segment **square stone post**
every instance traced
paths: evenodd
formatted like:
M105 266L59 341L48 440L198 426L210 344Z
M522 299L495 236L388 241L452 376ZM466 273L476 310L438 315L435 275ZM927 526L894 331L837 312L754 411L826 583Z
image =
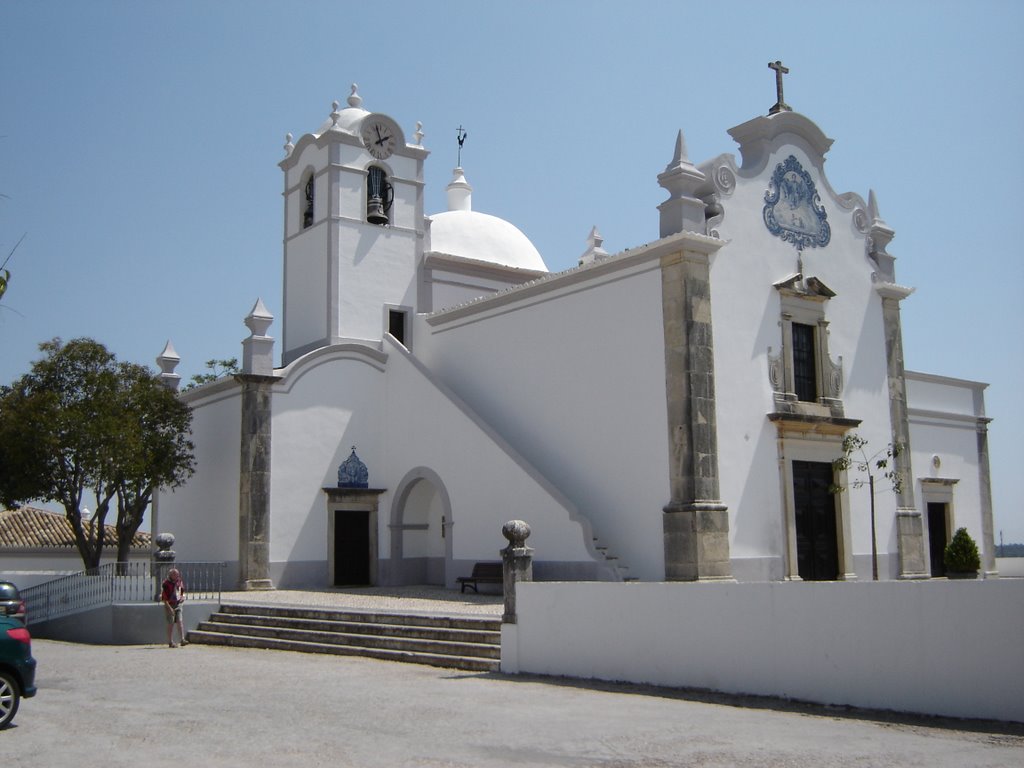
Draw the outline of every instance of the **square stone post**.
M530 527L522 520L511 520L503 526L502 533L509 542L508 546L500 551L502 558L503 572L504 612L502 619L504 624L517 624L516 607L516 586L518 582L532 581L532 557L534 550L525 545L525 540L530 536Z

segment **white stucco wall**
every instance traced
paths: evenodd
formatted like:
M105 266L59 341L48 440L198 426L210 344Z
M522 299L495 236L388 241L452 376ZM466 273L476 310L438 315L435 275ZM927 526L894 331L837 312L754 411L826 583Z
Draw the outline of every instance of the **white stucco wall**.
M240 418L240 387L229 379L205 386L185 395L186 402L193 408L193 441L195 445L196 472L184 486L173 491L160 491L158 499L154 533L169 532L176 536L174 548L179 560L197 561L214 560L237 561L239 532L239 482Z
M983 492L988 493L980 472L978 428L985 423L984 390L987 384L914 372L907 372L908 408L910 417L912 454L917 505L924 515L926 542L929 535L927 528L927 502L948 503L950 513L948 535L960 527L966 527L984 556L987 545L983 531L985 511L981 503Z
M503 627L502 671L569 676L774 696L834 704L962 717L1024 721L1024 657L1019 648L1024 632L1024 581L1008 580L960 582L794 583L734 584L520 584L517 588L517 624Z
M593 562L593 556L587 545L588 531L572 517L577 514L534 468L461 401L388 336L385 343L389 353L386 383L385 427L388 487L392 492L381 498L382 519L387 522L395 502L394 491L411 471L425 466L437 475L445 486L451 505L452 559L464 561L499 560L499 550L508 544L501 534L501 526L510 519L526 519L533 531L527 544L535 549L535 561ZM438 554L436 536L432 546L428 553ZM387 552L384 535L381 531L382 552ZM454 574L450 574L449 583L454 585Z
M737 574L743 578L780 578L785 531L777 429L765 416L775 409L767 354L778 355L783 347L780 292L773 286L798 272L797 249L769 232L763 219L764 197L776 165L792 154L813 178L832 231L828 246L803 250L803 276L817 278L837 294L824 303L830 358L843 366L844 385L841 397L846 417L862 421L853 431L868 440L869 453L885 448L892 440L881 300L870 277L877 268L866 255L866 235L854 225L854 209L863 202L854 196L844 201L835 196L802 139L784 135L762 166L734 172L735 186L721 192L725 216L711 224L728 243L712 259L711 279L714 332L721 497L730 510L731 554ZM867 489L848 488L853 555L859 571L870 567L870 521ZM882 551L896 553L895 497L890 491L876 495L879 546ZM791 440L788 459L831 461L841 455L836 441L824 441L812 434L803 440ZM713 161L709 175L724 167L731 173L733 167L724 156Z
M327 240L329 225L328 221L321 221L289 240L286 245L284 258L283 315L283 349L286 354L292 350L323 340L328 336L327 312L328 286Z
M82 572L84 568L82 559L76 548L70 548L63 550L50 549L24 550L4 550L0 555L0 581L9 581L18 586L21 590L68 575ZM129 562L147 561L153 556L149 550L141 551L135 550L129 554ZM101 564L116 562L116 547L105 546Z
M415 232L362 224L338 227L336 257L342 266L339 272L336 289L339 297L337 324L341 338L379 340L385 330L382 308L385 304L416 306L417 237Z
M522 289L515 289L481 311L442 314L417 326L417 352L432 370L566 496L593 525L594 534L640 578L663 578L662 507L670 501L660 261L635 257L620 267L607 262ZM537 534L529 543L541 548L544 538Z
M379 436L383 403L385 355L351 345L341 345L312 352L278 373L285 378L273 388L271 508L270 525L270 561L326 561L328 554L328 525L324 487L337 485L337 466L348 457L353 446L372 472L370 482L373 487L387 487L384 471L386 448Z

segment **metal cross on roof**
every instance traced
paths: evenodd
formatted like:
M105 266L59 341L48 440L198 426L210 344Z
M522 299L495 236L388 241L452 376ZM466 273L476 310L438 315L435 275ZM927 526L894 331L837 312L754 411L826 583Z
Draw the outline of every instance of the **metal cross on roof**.
M461 151L463 147L464 142L468 134L461 125L457 128L458 151L458 161L457 163L458 167L461 167Z
M777 114L782 111L793 111L784 101L783 94L783 75L788 74L790 70L779 61L768 63L769 68L775 71L776 77L777 103L770 108L769 115Z

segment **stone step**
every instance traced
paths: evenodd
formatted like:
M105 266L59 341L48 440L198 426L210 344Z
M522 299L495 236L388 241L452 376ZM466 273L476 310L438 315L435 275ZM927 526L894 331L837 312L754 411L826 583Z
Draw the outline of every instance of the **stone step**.
M420 664L471 671L495 672L500 670L500 661L473 657L461 657L442 654L432 654L374 648L370 648L255 637L216 632L191 631L188 636L191 643L273 650L282 650L298 652L357 656L376 659Z
M234 635L313 643L323 645L340 645L434 654L446 654L456 656L476 656L500 659L500 636L496 644L492 639L467 642L450 640L443 632L437 632L431 637L400 637L369 632L349 633L336 630L321 630L299 629L272 623L258 624L237 624L211 621L200 623L197 630L204 632L220 632Z
M235 604L223 604L220 609L221 613L237 615L271 615L275 617L334 621L357 622L376 624L398 625L491 631L501 633L501 618L481 617L433 616L418 614L370 612L315 608L266 606Z
M218 612L211 615L208 623L248 626L266 626L270 624L277 627L314 632L350 634L370 634L387 637L433 639L443 638L449 641L468 643L489 643L500 644L500 623L498 629L468 629L428 626L417 624L396 624L380 622L304 618L285 616L271 616L260 614Z
M429 616L399 613L364 612L296 607L236 605L225 605L188 635L190 642L241 647L289 650L304 652L353 655L477 671L497 671L500 667L500 619L492 618Z

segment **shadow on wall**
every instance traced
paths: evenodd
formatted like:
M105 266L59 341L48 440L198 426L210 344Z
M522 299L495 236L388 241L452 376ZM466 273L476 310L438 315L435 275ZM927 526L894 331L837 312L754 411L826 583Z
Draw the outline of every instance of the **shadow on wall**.
M166 629L165 610L162 604L156 602L141 604L120 604L110 605L39 623L30 622L29 628L33 638L102 645L117 645L166 644ZM219 603L214 601L185 602L183 609L183 621L186 632L195 630L200 622L208 620L219 607Z

